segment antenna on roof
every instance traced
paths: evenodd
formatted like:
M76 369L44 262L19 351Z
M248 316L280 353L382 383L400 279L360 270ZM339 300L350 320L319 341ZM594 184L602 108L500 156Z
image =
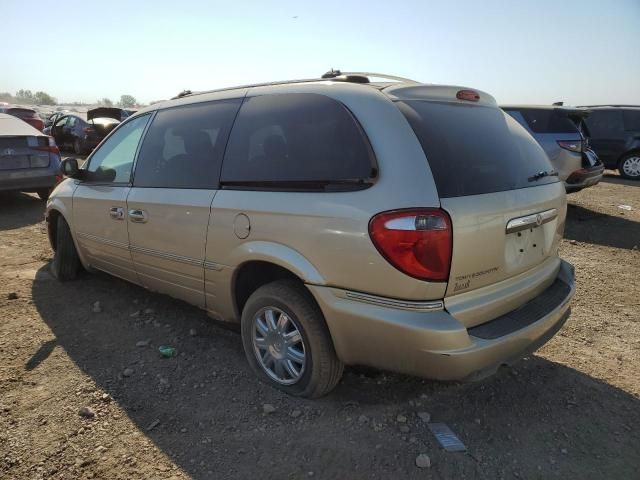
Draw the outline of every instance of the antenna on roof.
M334 70L332 67L332 69L324 74L323 74L321 78L324 79L335 78L341 75L341 71L339 70Z
M181 98L192 94L194 92L190 91L192 90L186 89L182 91L175 97L173 98Z

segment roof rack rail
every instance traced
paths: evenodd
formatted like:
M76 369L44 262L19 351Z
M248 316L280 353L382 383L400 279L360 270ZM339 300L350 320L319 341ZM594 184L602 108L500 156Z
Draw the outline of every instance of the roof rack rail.
M631 107L640 108L640 105L628 104L599 104L595 105L579 105L578 107L582 108L603 107L616 107L618 108L623 107Z
M320 78L298 79L250 84L202 91L193 92L190 90L184 90L171 100L182 98L193 95L198 95L239 89L243 89L266 86L284 85L295 83L304 83L317 82L323 80L334 80L355 83L369 83L369 77L374 77L387 79L399 82L418 84L421 82L406 78L384 74L366 72L344 72L332 69L324 74Z
M370 77L386 79L406 83L413 83L417 84L422 83L415 80L404 77L397 76L385 74L370 72L342 72L341 75L344 76L360 76L370 78Z

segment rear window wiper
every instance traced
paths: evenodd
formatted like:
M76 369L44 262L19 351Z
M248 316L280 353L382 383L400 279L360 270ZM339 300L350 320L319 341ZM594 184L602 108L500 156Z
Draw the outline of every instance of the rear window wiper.
M558 176L558 172L554 170L550 170L552 171L542 171L538 172L532 176L529 177L528 180L530 182L536 181L549 176Z

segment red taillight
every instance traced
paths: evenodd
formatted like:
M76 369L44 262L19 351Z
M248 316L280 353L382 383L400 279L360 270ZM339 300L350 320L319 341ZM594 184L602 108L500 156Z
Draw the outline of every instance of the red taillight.
M411 276L422 280L437 281L447 281L449 275L452 247L452 230L450 218L447 213L439 209L407 209L380 213L372 218L369 224L369 234L378 251L395 267L401 271Z
M462 100L468 101L477 102L479 101L480 97L478 93L472 90L461 90L457 92L456 97L457 99Z
M58 148L53 137L39 137L38 142L39 146L33 148L37 149L35 150L45 151L56 154L60 153Z
M583 150L583 142L581 141L557 141L557 142L560 147L570 151L577 152L582 152Z
M94 128L90 127L85 127L84 129L83 127L83 132L87 134L92 133L95 131Z

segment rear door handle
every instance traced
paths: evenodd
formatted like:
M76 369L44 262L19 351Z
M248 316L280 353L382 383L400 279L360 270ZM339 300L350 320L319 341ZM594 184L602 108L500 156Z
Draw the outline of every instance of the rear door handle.
M124 209L121 207L111 207L109 213L111 218L117 220L123 220L124 218Z
M131 221L131 222L140 223L146 223L148 219L148 215L147 214L144 210L136 209L131 209L128 211L128 215Z

